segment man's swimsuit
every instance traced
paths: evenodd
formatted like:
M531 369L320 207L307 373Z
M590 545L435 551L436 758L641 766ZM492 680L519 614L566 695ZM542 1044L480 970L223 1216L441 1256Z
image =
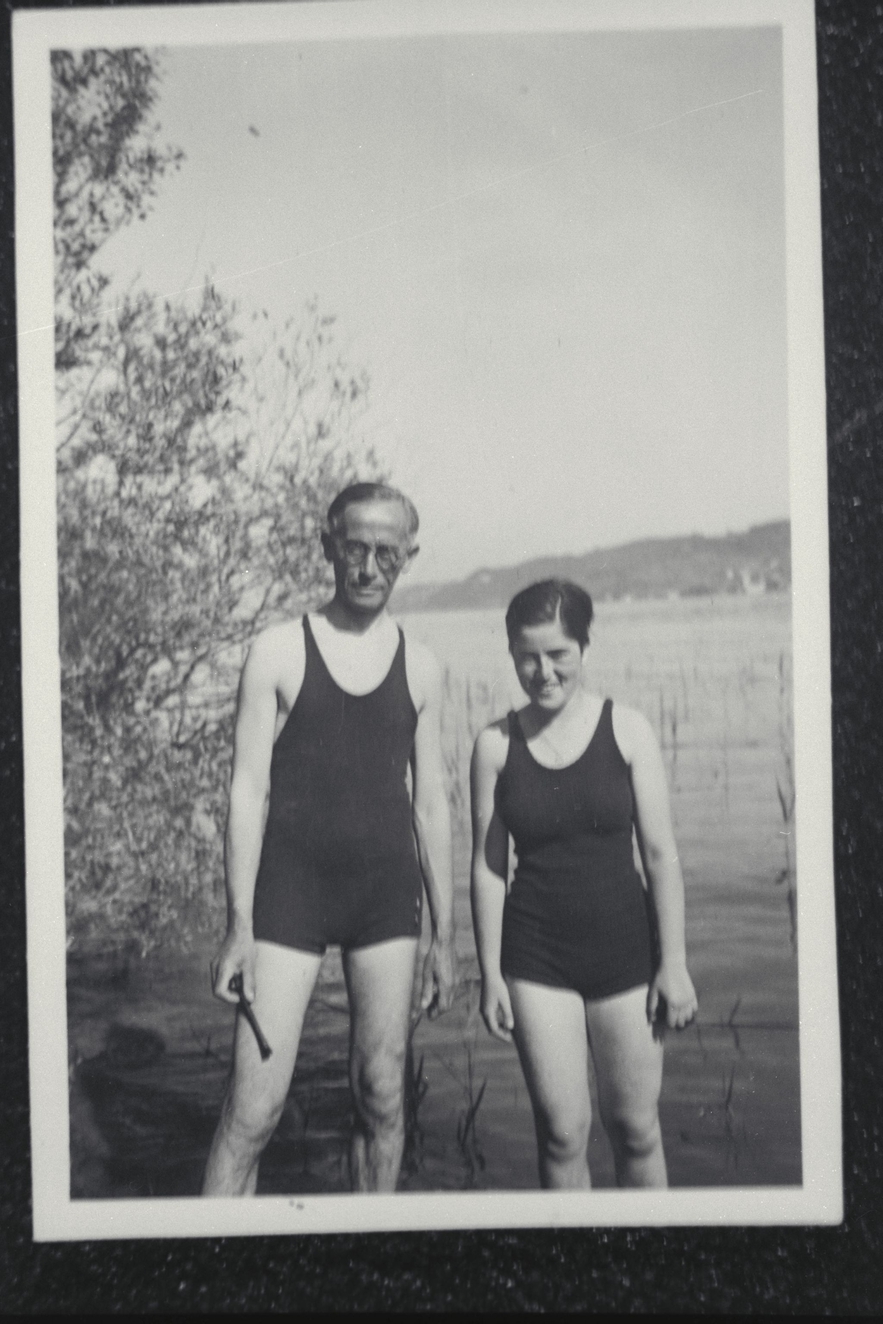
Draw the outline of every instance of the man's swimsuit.
M606 699L594 735L578 760L555 770L539 764L529 750L517 714L509 714L509 749L497 791L498 811L514 839L518 862L513 884L504 908L501 967L505 975L554 987L574 989L587 999L603 998L650 982L654 967L651 919L646 893L636 871L632 852L633 798L629 771L616 742L612 724L612 702Z
M321 954L329 943L352 949L398 937L419 937L421 925L422 881L412 825L412 808L405 778L418 720L407 682L404 638L400 630L396 654L384 680L370 693L355 696L341 689L331 676L304 615L305 669L301 690L275 743L271 761L269 806L254 899L254 938Z

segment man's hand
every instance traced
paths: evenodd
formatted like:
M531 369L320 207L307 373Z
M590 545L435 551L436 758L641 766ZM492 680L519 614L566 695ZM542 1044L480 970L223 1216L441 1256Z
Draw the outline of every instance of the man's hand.
M481 1014L487 1028L491 1035L506 1042L511 1042L514 1019L508 987L502 975L492 979L487 978L482 981L481 1004Z
M452 939L444 940L433 938L424 962L421 1008L432 1019L450 1009L459 978L457 959Z
M685 965L681 963L671 968L661 965L649 989L647 1003L647 1016L651 1024L658 1022L672 1029L682 1029L694 1020L698 1007L698 999Z
M229 1003L238 1004L238 994L230 988L230 982L236 974L242 974L244 998L250 1003L255 999L255 953L253 933L250 926L235 924L228 931L227 935L211 968L213 991L215 996Z

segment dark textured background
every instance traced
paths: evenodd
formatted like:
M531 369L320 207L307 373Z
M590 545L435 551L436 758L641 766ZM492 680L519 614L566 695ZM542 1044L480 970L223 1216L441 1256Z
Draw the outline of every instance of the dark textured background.
M4 682L0 696L0 845L5 865L0 906L0 1313L160 1312L421 1309L857 1313L883 1307L881 1132L880 996L883 752L883 330L883 7L868 0L817 0L829 447L835 803L834 808L844 1085L845 1222L835 1229L569 1230L33 1245L31 1240L25 979L17 560L18 547L9 17L14 5L4 0L0 62L0 338L0 502L0 644Z

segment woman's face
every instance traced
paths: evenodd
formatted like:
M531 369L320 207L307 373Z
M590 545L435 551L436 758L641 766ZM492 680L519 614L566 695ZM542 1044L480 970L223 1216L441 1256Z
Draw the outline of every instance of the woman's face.
M512 641L511 652L519 682L533 705L547 712L554 712L563 708L580 687L582 675L582 650L578 642L565 633L557 616L555 620L523 627Z

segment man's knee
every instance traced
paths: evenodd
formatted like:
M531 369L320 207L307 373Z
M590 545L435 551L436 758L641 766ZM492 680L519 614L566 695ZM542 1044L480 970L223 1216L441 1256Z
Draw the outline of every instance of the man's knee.
M224 1122L229 1139L233 1145L262 1150L271 1138L280 1120L285 1104L285 1096L265 1094L250 1097L235 1093L226 1100Z
M371 1129L391 1129L399 1124L403 1116L405 1049L385 1051L369 1055L355 1054L351 1066L351 1082L356 1109L362 1122Z

